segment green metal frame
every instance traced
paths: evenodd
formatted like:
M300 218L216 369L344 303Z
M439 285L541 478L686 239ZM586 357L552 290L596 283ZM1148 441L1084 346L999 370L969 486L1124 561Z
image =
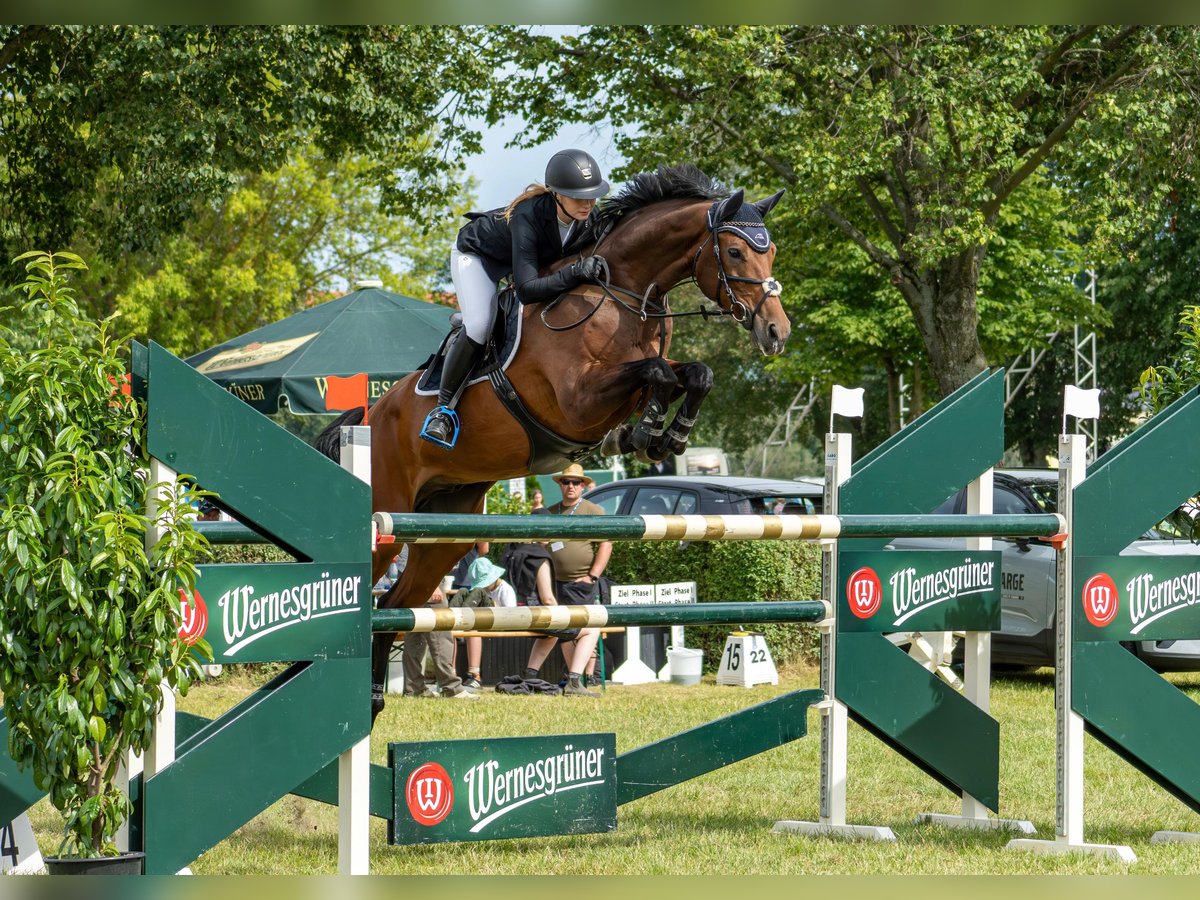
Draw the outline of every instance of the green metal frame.
M835 699L846 705L851 718L953 792L970 794L995 812L999 805L999 723L889 642L883 635L838 630L836 655ZM840 490L838 511L844 516L870 510L881 515L924 515L999 461L1003 454L1003 370L985 371L862 458ZM839 551L881 551L887 540L839 539Z
M134 790L141 813L131 821L131 845L145 851L147 874L174 873L320 771L370 733L370 653L368 640L359 640L349 656L299 660L283 674L219 718L178 740L176 760ZM364 596L360 598L359 627L364 635L370 628L370 487L286 432L153 343L148 348L134 347L135 385L145 390L148 403L147 443L151 455L220 496L222 504L257 531L302 560L328 564L361 565ZM260 571L278 570L291 564L262 564Z
M1070 589L1073 620L1071 708L1084 719L1087 731L1192 809L1200 813L1200 768L1195 763L1193 749L1200 744L1200 706L1114 641L1080 639L1096 636L1096 630L1088 628L1081 605L1079 577ZM1200 456L1195 451L1195 436L1200 433L1200 390L1193 389L1098 459L1074 492L1074 531L1070 540L1077 577L1081 559L1115 555L1195 493L1200 484ZM1185 627L1177 638L1200 638L1195 627Z
M9 731L9 725L0 708L0 823L9 823L46 795L34 784L31 772L20 770L7 751Z
M323 802L337 803L337 757L369 734L370 641L356 640L353 646L296 661L286 672L214 721L178 714L176 760L148 780L130 785L137 812L131 821L132 847L145 850L148 875L176 872L290 791ZM156 345L133 348L134 389L149 402L148 447L152 455L216 493L246 525L206 527L215 542L270 540L306 563L362 565L369 592L370 488L288 434ZM998 805L998 724L876 634L838 633L837 694L854 719L952 790L965 791L995 809ZM996 462L1002 454L1002 372L984 373L862 460L840 494L846 534L894 534L901 517L923 514ZM823 698L820 690L789 693L618 757L618 803L626 803L806 735L808 708ZM1049 516L983 524L956 517L901 529L913 534L1055 534L1060 522ZM38 792L0 766L0 811L27 807ZM393 807L392 773L384 766L371 766L371 814L387 818ZM777 604L794 622L819 618L821 603ZM703 618L721 611L700 606L652 610L659 620L676 622L683 611ZM479 537L478 525L448 520L421 528L443 537L470 524L472 539ZM775 603L724 613L761 622ZM846 550L878 550L883 540L841 538ZM628 531L608 537L636 539L634 524L613 519L603 527ZM529 538L529 529L563 523L520 517L521 536ZM362 605L360 628L367 635L374 624L368 599ZM498 534L514 524L490 516ZM282 571L285 564L263 564L262 571ZM872 510L856 520L856 510Z

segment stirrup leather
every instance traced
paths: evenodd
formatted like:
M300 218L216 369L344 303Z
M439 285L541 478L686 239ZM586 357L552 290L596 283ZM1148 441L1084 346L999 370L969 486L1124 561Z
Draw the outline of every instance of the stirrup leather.
M449 407L438 405L425 418L419 437L429 442L446 449L453 449L459 436L461 425L460 419L455 410ZM449 436L444 439L432 433L428 430L431 423L436 418L442 418L448 420L451 430Z

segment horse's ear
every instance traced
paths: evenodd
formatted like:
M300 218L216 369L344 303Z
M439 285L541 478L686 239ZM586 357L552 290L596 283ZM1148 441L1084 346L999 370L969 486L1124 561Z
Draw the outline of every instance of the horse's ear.
M738 190L730 197L720 202L713 217L713 222L718 223L735 216L742 206L744 202L744 190Z
M752 204L764 220L773 207L779 202L785 191L781 190L771 196L757 201Z

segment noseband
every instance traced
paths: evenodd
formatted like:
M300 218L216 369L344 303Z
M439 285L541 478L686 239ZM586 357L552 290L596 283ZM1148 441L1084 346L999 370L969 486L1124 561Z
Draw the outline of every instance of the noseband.
M711 239L714 250L714 259L717 267L718 289L723 290L729 302L727 313L748 331L753 330L755 320L763 304L771 296L779 297L782 290L781 283L774 278L758 279L743 276L731 275L726 272L721 256L718 235L723 231L736 231L738 227L755 226L761 227L761 223L729 221L717 226L709 225L709 235L697 250L692 267L692 280L698 284L697 269L705 246ZM762 288L762 293L752 308L735 296L730 282L756 284Z

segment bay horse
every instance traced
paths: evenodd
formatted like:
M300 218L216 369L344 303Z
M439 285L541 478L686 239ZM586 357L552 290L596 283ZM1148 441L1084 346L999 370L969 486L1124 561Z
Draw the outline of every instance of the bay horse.
M601 445L604 455L633 452L650 461L683 452L701 402L712 386L712 370L702 362L676 362L667 357L673 328L666 292L688 280L749 332L755 345L765 356L782 353L791 329L780 300L780 286L770 275L776 250L761 220L783 193L747 205L742 192L729 193L692 165L636 175L619 194L602 202L579 249L580 255L602 255L609 271L603 285L584 284L550 303L524 305L520 346L507 369L508 379L531 418L585 452ZM416 393L419 371L396 383L371 409L373 511L480 514L488 488L501 479L560 471L570 459L563 453L534 453L532 432L517 421L487 382L468 386L457 405L464 427L452 451L419 439L421 424L437 398ZM465 553L463 544L411 544L404 573L378 602L381 607L420 606ZM374 635L372 714L382 710L384 674L394 634ZM338 427L362 416L361 409L341 416L317 441L318 448L336 457ZM374 556L373 583L383 575L399 546L382 544ZM669 405L684 397L670 427L664 427ZM549 267L552 271L580 257L572 255ZM641 416L635 424L625 422L636 412Z

